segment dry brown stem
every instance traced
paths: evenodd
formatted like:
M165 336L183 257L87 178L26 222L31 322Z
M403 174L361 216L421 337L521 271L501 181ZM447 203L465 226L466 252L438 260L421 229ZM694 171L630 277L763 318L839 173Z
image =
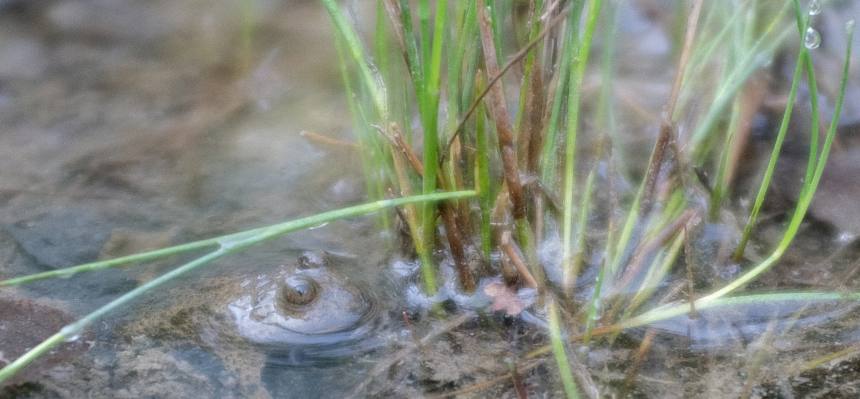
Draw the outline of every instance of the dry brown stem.
M504 90L501 82L492 85L493 78L501 75L496 56L496 52L489 15L483 0L478 0L479 12L479 22L484 59L488 78L490 91L486 102L489 113L495 124L499 148L503 165L504 175L513 208L512 213L515 220L523 220L526 215L526 208L517 165L517 158L512 129L507 108L505 102Z
M682 154L677 150L675 132L672 120L683 79L684 72L688 63L696 33L703 0L694 0L687 22L683 48L676 71L671 93L664 110L660 126L659 134L650 158L645 179L645 184L641 203L640 212L643 215L650 211L653 201L654 189L660 170L664 163L666 149L670 147L675 151L676 163L680 161Z

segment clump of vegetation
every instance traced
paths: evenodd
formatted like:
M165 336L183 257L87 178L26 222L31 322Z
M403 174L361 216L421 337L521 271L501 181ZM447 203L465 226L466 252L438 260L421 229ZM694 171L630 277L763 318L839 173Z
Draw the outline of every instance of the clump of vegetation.
M647 162L641 166L626 160L637 151L618 127L615 54L617 3L610 0L490 0L438 1L378 0L372 35L364 41L336 0L322 0L335 27L340 66L365 171L367 192L374 202L295 221L168 248L0 282L0 287L145 261L194 250L213 251L143 285L62 330L0 371L0 382L107 313L174 278L222 257L288 232L344 217L395 207L421 265L421 282L429 297L439 291L438 264L450 257L461 291L473 293L484 275L502 275L512 291L520 285L535 289L548 311L552 351L568 398L579 395L565 346L572 338L588 343L603 337L611 340L617 332L709 308L784 301L830 301L860 298L860 293L787 292L730 296L774 266L792 243L808 210L827 161L844 100L853 25L849 26L843 76L829 127L820 143L818 94L811 50L818 45L810 36L812 11L795 2L782 4L693 1L676 9L681 24L674 45L678 60L662 114L652 122L657 134ZM765 172L761 178L748 217L724 258L711 259L718 267L738 263L744 271L723 284L715 278L699 284L696 277L708 272L694 255L702 224L719 224L730 199L748 129L745 85L785 43L799 42L796 65L786 106ZM777 246L762 261L748 262L745 257L781 151L800 84L804 77L809 88L812 119L804 183L789 222ZM578 293L584 269L595 269L584 298ZM394 228L390 213L380 217L383 228ZM477 255L485 267L475 268L470 260ZM557 252L548 251L550 242L559 242Z
M370 47L366 47L335 0L323 0L335 27L343 77L366 165L368 192L382 197L393 191L404 195L475 188L479 199L409 206L401 214L422 265L423 286L430 296L437 291L437 259L430 255L440 246L450 255L463 291L475 290L476 272L466 258L471 249L481 254L493 273L503 274L511 285L527 284L562 303L567 323L560 322L554 305L550 307L550 329L564 328L584 340L711 307L802 298L809 300L846 299L839 293L819 293L728 296L769 270L783 255L795 237L815 193L833 141L844 96L850 47L846 51L841 88L824 142L820 144L817 84L810 51L818 46L810 17L819 13L819 2L805 9L798 2L779 4L692 1L689 8L679 1L678 18L684 21L674 44L678 58L675 76L661 116L654 121L658 133L646 166L624 161L627 154L637 151L616 127L614 44L617 3L609 1L483 1L446 2L379 0ZM739 263L745 271L719 287L716 277L705 283L703 296L694 276L708 273L694 255L700 225L721 223L720 215L728 205L749 127L747 81L773 58L774 51L791 42L801 43L785 111L749 215L739 234L721 245L731 245L730 256L712 259L717 268ZM810 92L812 115L808 164L798 202L781 240L766 258L756 263L745 261L745 249L754 232L791 119L799 83L805 76ZM556 356L568 396L576 396L559 336L554 330L552 350ZM585 266L599 268L586 302L575 302L577 282ZM560 252L553 261L540 253L545 239L560 236ZM686 292L687 302L656 307L636 315L645 304L679 300L678 292ZM584 79L590 66L599 78L599 91L587 88ZM684 277L667 292L657 290L673 272ZM546 269L561 265L561 281L549 282ZM591 64L593 44L600 40L600 61ZM622 183L631 183L636 189L624 191Z

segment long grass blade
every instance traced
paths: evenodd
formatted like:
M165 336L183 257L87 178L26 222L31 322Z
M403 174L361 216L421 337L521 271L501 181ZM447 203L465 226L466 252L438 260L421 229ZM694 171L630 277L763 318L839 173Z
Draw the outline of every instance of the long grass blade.
M570 73L567 128L565 151L563 213L562 220L563 232L562 237L563 287L565 291L570 291L574 278L572 245L573 235L573 194L575 182L576 158L576 145L579 126L580 107L582 81L589 57L592 40L603 0L590 0L588 7L587 20L583 37L578 47L575 51Z
M561 330L559 313L555 302L549 302L549 328L552 351L559 371L565 394L568 399L579 399L579 394L565 349L564 338Z
M0 370L0 385L32 362L63 342L77 336L87 327L104 316L172 280L208 264L221 257L238 252L250 247L294 231L305 229L341 219L363 215L384 209L408 204L470 197L475 195L475 191L461 191L383 200L326 212L241 233L233 234L215 239L218 245L217 249L166 273L124 294L73 323L66 326L52 336Z

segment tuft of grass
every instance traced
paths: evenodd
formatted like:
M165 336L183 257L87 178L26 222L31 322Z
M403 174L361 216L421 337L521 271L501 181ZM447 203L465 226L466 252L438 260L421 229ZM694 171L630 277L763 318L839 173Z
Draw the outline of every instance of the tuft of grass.
M412 238L428 274L436 267L424 256L438 249L447 250L460 270L461 287L468 277L459 266L458 251L474 246L490 266L495 254L514 257L527 276L519 276L541 288L543 302L553 310L556 300L574 302L576 281L587 260L599 259L596 286L580 314L583 318L581 335L586 343L607 331L608 326L626 326L717 304L733 304L727 295L758 277L776 263L792 241L811 201L832 143L832 130L820 148L816 137L810 138L810 161L798 206L780 243L770 257L724 287L696 300L692 287L696 266L691 255L695 223L716 221L732 193L732 181L744 115L743 92L751 79L792 35L784 20L792 4L763 5L754 0L727 3L695 1L687 8L678 3L677 18L675 49L680 58L651 157L641 177L630 164L616 164L629 151L616 127L614 47L614 2L604 9L601 0L576 0L560 8L556 2L529 1L525 15L516 14L513 0L474 0L462 2L437 2L435 10L426 1L384 0L407 76L389 76L376 87L401 87L408 82L414 90L414 103L399 107L400 115L375 114L379 125L420 118L424 166L439 169L382 183L394 187L419 183L424 194L438 187L448 190L474 186L480 196L474 211L462 203L424 206L419 224L423 227ZM809 51L801 47L787 107L735 257L739 260L752 234L782 147L804 69L813 99L817 90ZM553 299L537 254L538 238L561 235L562 297ZM678 292L660 293L679 259L687 259L686 278L690 303L660 306L632 316L659 295L670 298ZM597 22L605 11L610 22L598 41L603 55L599 74L602 83L597 101L591 101L585 84ZM589 134L602 138L586 176L578 176L581 160L578 140ZM601 184L620 176L629 177L638 189L622 193ZM713 186L699 187L691 176L694 167L714 172ZM594 217L592 209L607 192L612 200L610 215ZM583 107L596 105L596 124L583 123ZM516 107L511 114L507 105L511 88L518 89ZM807 26L796 0L794 4L800 32ZM598 257L590 246L597 236L602 248ZM444 224L444 232L432 225L438 216ZM507 73L517 65L522 73L514 77ZM818 103L812 103L813 119L818 118ZM389 161L377 161L373 168L385 168ZM371 60L354 57L354 63L368 64ZM417 28L413 28L412 11L417 11ZM594 233L605 227L605 236ZM447 238L448 249L439 245ZM441 48L455 49L445 55Z

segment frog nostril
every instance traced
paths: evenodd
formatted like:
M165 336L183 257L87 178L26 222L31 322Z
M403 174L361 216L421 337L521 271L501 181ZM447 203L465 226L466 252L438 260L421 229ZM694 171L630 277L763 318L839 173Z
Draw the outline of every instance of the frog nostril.
M283 306L288 309L309 304L316 300L319 295L319 284L311 278L303 276L298 277L294 276L286 279L281 286L280 298Z
M312 251L305 251L298 259L298 265L299 269L308 269L317 268L325 264L326 260L325 253L316 252Z

